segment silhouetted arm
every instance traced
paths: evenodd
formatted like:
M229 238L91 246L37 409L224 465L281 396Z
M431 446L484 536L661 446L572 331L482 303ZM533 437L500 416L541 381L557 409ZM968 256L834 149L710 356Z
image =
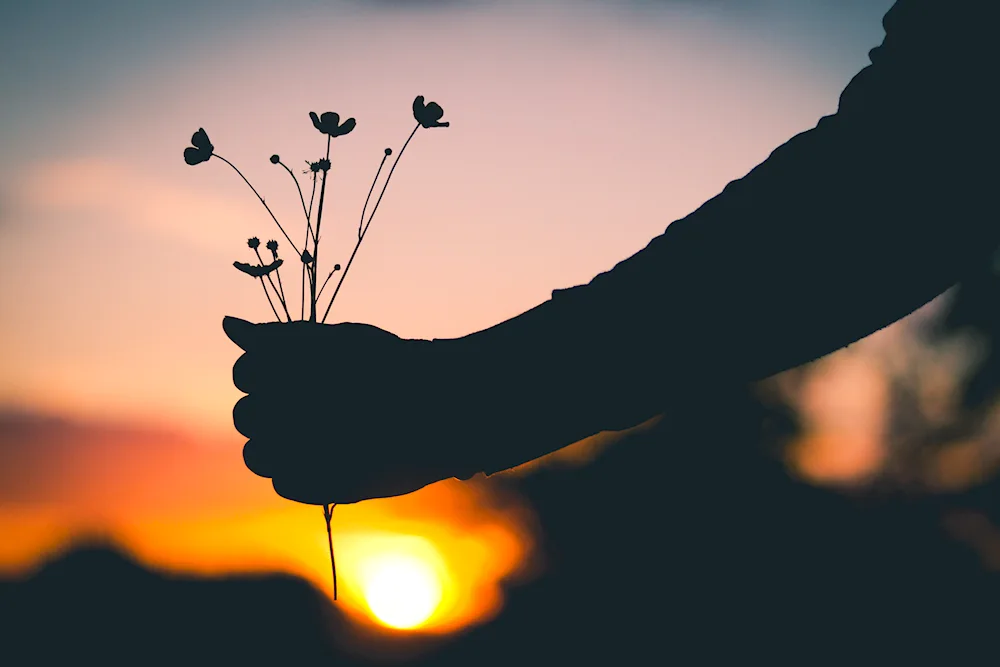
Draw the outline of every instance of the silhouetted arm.
M994 2L901 0L885 18L886 41L871 53L873 64L858 74L842 94L839 111L776 150L765 162L686 218L676 222L641 251L584 286L555 293L550 301L495 327L445 344L460 391L455 403L456 428L469 430L469 439L458 438L450 455L464 470L498 471L535 458L600 431L631 427L663 411L671 396L689 389L692 383L740 382L764 377L835 351L899 319L943 292L984 259L999 243L992 161L997 153L996 48L992 34L999 14Z

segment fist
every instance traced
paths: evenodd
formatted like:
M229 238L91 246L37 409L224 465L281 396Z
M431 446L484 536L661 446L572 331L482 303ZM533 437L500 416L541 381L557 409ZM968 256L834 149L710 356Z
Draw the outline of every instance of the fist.
M361 324L326 325L308 322L254 324L228 316L223 323L225 334L245 352L233 366L234 385L246 394L234 407L234 426L249 439L243 449L245 465L256 474L271 479L276 492L288 499L308 504L351 503L366 499L402 495L449 476L450 450L448 419L439 406L448 405L445 365L438 363L439 342L403 339L375 327Z

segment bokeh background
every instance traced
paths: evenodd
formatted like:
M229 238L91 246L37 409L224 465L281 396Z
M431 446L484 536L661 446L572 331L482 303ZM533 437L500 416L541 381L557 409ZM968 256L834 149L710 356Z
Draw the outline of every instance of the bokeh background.
M221 332L224 314L262 322L273 317L256 284L232 268L233 260L250 261L246 237L282 238L257 200L233 172L216 160L192 170L180 157L193 131L204 126L219 153L239 166L291 231L303 228L299 199L287 173L267 161L276 152L298 172L325 147L306 114L331 110L359 120L355 132L334 142L322 263L345 262L365 196L385 147L399 148L412 126L410 103L418 93L442 104L451 128L420 132L405 154L330 319L370 323L406 337L454 337L484 328L546 300L552 290L586 282L632 253L766 158L772 149L837 109L838 95L883 37L881 19L892 0L747 0L407 1L79 2L40 0L0 8L0 513L0 568L8 594L58 600L69 580L134 567L169 582L230 580L258 586L273 572L303 579L325 595L330 592L326 539L319 510L283 500L242 465L240 436L233 430L231 367L240 352ZM734 406L712 400L720 422L754 404L761 427L704 437L720 461L741 448L774 463L785 481L841 497L876 487L926 495L959 493L988 481L998 452L992 362L994 274L984 266L978 283L956 289L904 320L845 350L752 387ZM572 538L561 525L590 506L553 506L548 497L592 493L624 436L603 434L530 466L488 479L443 482L409 496L337 508L333 521L344 599L317 617L336 640L331 650L367 660L397 645L400 656L431 655L519 613L508 597L547 590L584 534L607 541L598 524ZM1000 564L1000 537L985 510L951 516L952 535L986 564ZM677 469L719 483L714 464L680 458ZM618 509L651 527L659 515L652 504ZM605 586L615 578L613 564L573 587ZM51 569L71 573L50 589L39 583ZM376 591L386 571L396 577L385 600Z

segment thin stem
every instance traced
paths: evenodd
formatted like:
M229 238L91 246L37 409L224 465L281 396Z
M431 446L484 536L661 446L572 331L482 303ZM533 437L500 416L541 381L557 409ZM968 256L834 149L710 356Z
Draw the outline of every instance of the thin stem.
M365 217L365 213L373 191L388 155L383 154L383 157L375 177L372 184L364 205L359 222L358 235L360 240L362 234L362 227Z
M287 316L289 321L291 321L291 317L288 311L286 298L283 290L283 286L282 281L280 277L280 268L275 268L275 274L278 280L278 285L280 292L280 296L282 304Z
M314 229L314 245L311 289L310 322L316 322L316 314L317 301L316 290L318 259L318 242L325 198L325 192L328 173L329 169L324 169L320 191L320 196L317 213L316 222ZM332 137L328 135L327 149L326 154L326 161L329 162L330 148Z
M316 178L313 174L313 184L310 202L307 216L311 221L312 214L312 210L315 197L316 185Z
M338 598L338 589L336 567L334 552L332 541L331 521L332 517L332 511L336 504L330 504L328 507L325 503L323 506L324 515L328 537L329 553L330 553L333 582L333 598L335 602Z
M264 282L263 277L261 277L260 282L264 291L268 301L273 311L277 321L281 321L277 311L274 306L269 293Z
M266 275L268 281L278 297L281 304L286 313L289 322L292 320L285 304L284 299L281 293L275 285L273 280L269 274ZM260 254L258 249L254 248L255 253L262 266L265 264Z
M307 214L307 224L306 234L304 242L304 250L308 250L308 242L312 232L311 226L308 222L311 220L313 205L315 198L317 177L316 179L315 171L312 176L312 183L311 196ZM304 322L305 290L306 273L307 268L305 263L303 263L301 286L301 312L300 317Z
M331 271L327 278L326 278L317 295L317 301L321 297L322 293L333 274L337 272L336 268Z
M396 158L384 184L379 197L360 235L357 243L342 273L332 297L320 323L325 323L325 320L340 289L359 248L384 195L385 191L394 171L406 148L414 136L421 125L418 123L405 142Z
M289 174L293 179L298 191L302 205L304 213L308 221L309 215L304 199L304 196L301 188L297 178L290 168L281 161L279 160L278 164L280 164Z
M311 230L310 213L306 206L303 193L298 180L294 173L289 167L279 160L278 164L280 164L289 174L292 177L297 189L303 209L304 214L307 222L307 235Z
M304 321L305 288L305 284L306 268L304 263L302 263L301 286L301 306L300 319Z
M215 157L223 161L235 170L237 173L251 189L261 202L291 246L297 254L301 254L271 210L266 203L264 199L237 167L225 158L220 155L213 153L212 157Z

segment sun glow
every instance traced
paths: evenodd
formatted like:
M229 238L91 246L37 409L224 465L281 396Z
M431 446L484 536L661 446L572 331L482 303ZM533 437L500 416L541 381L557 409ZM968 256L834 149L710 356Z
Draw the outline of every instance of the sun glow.
M417 628L427 621L440 603L443 595L442 582L432 566L417 556L405 553L388 553L374 558L362 565L361 584L368 607L377 620L389 627L407 630Z
M452 568L436 542L425 537L412 534L364 531L343 536L338 545L343 563L344 600L347 606L376 624L397 630L418 631L433 631L455 613L461 596Z

